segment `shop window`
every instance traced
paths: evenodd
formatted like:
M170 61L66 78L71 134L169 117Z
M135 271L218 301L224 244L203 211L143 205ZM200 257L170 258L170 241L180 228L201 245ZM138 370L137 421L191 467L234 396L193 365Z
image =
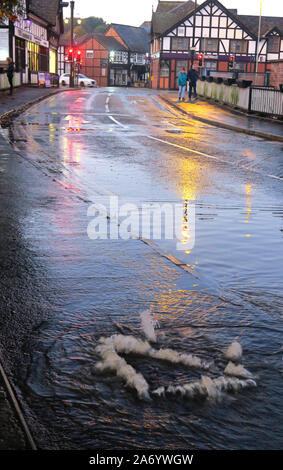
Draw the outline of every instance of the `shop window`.
M163 61L161 63L160 73L160 77L164 78L165 77L169 77L169 67L167 63Z
M178 78L179 73L183 71L182 70L184 67L187 72L188 68L188 61L184 60L180 60L176 61L176 75Z
M49 72L55 74L56 72L56 52L52 50L50 50L49 53Z
M217 62L215 61L205 61L204 64L205 69L213 71L216 71L217 69Z
M15 40L15 67L17 72L25 71L25 41L22 39L16 37Z
M29 41L28 44L28 65L29 71L34 72L38 72L39 68L38 56L39 52L39 46L36 44Z

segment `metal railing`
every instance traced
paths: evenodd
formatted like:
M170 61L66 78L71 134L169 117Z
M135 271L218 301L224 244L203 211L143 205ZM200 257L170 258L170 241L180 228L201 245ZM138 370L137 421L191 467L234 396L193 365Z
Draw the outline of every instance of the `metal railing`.
M280 91L270 87L250 87L249 110L250 113L255 112L264 114L272 116L283 117L283 93Z

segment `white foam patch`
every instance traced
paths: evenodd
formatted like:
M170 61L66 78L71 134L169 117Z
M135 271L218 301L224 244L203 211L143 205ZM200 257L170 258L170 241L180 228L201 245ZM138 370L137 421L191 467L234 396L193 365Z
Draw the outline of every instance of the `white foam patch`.
M242 349L241 344L236 341L234 341L227 350L225 354L225 358L230 361L236 362L240 362L242 358Z
M231 378L221 377L214 379L203 375L200 380L186 384L177 386L171 385L168 388L160 387L152 392L152 394L159 397L167 395L176 395L178 394L185 398L193 399L198 398L217 400L222 397L223 392L238 392L243 389L251 387L256 387L256 382L250 379L246 380L241 380L237 378Z
M112 338L102 338L102 339L96 349L96 352L98 352L102 360L100 362L96 363L95 368L100 371L109 370L116 373L116 375L124 380L126 384L136 390L140 398L149 399L149 386L142 374L136 372L134 368L128 364L124 359L119 356L115 350L115 346Z
M126 385L136 390L138 395L142 399L150 399L150 394L149 385L141 373L139 373L118 354L137 354L144 357L148 357L159 360L166 361L172 364L180 364L188 368L209 369L210 364L196 356L189 354L180 353L172 349L154 349L148 341L155 342L156 338L154 330L155 325L152 319L150 311L141 313L142 328L148 340L141 340L134 337L119 334L106 338L101 338L95 352L100 355L101 360L95 364L95 369L99 371L104 371L109 370L113 372L124 381ZM150 393L157 398L178 394L185 398L202 398L212 400L219 400L225 392L230 392L234 393L249 387L256 387L256 383L252 378L252 374L240 364L236 364L231 361L239 362L242 357L242 346L235 340L228 349L225 356L230 361L224 371L225 376L221 376L214 379L207 376L202 376L200 380L195 381L181 385L170 385L167 387L161 386Z
M241 365L236 365L232 362L229 362L227 366L224 371L224 374L227 375L242 378L252 378L253 376L250 372Z
M157 339L156 338L155 327L157 323L153 318L150 310L146 310L140 314L141 320L141 324L143 331L145 335L148 340L155 343Z
M149 398L149 386L144 377L139 373L122 358L117 353L132 354L137 354L145 357L149 357L170 362L174 364L181 364L187 367L197 367L203 369L208 369L210 365L194 355L181 354L171 349L156 350L151 347L148 341L142 341L132 336L114 335L108 338L101 338L98 345L94 351L100 355L101 359L95 366L96 370L103 371L110 370L123 379L127 385L135 389L141 398Z

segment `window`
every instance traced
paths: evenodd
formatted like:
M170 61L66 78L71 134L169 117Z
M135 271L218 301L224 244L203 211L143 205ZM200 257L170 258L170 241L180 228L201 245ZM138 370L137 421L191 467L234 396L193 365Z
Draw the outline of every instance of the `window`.
M162 61L161 64L160 73L160 77L169 77L169 68L168 64L164 61Z
M49 49L45 47L41 46L39 46L39 71L46 72L50 71L49 70Z
M267 47L267 52L279 52L280 48L280 37L278 36L272 36L268 38Z
M37 72L39 70L38 65L38 60L39 46L36 44L29 41L28 44L28 67L29 71L33 72Z
M215 61L205 61L204 63L204 67L208 70L217 70L217 62Z
M218 39L205 38L207 39L201 39L201 51L204 52L218 52Z
M180 50L184 51L188 51L189 47L189 39L187 38L173 38L172 41L172 50L176 50L180 51Z
M246 53L247 51L247 45L248 45L246 40L231 40L230 43L230 52L233 53Z
M87 59L91 59L94 58L94 51L92 50L86 50L86 57Z
M181 72L184 67L187 72L188 68L188 61L184 60L179 60L177 61L176 62L176 74L177 78L180 72Z
M15 62L16 70L17 72L24 71L25 69L25 41L22 39L16 37L15 40Z

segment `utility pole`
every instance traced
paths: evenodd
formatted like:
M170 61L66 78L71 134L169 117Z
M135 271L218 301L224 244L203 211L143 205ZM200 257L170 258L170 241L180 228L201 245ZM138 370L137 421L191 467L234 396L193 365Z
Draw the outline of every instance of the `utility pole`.
M72 0L71 2L70 0L71 16L71 44L72 54L72 58L70 66L70 87L73 88L74 88L74 6L75 2Z

